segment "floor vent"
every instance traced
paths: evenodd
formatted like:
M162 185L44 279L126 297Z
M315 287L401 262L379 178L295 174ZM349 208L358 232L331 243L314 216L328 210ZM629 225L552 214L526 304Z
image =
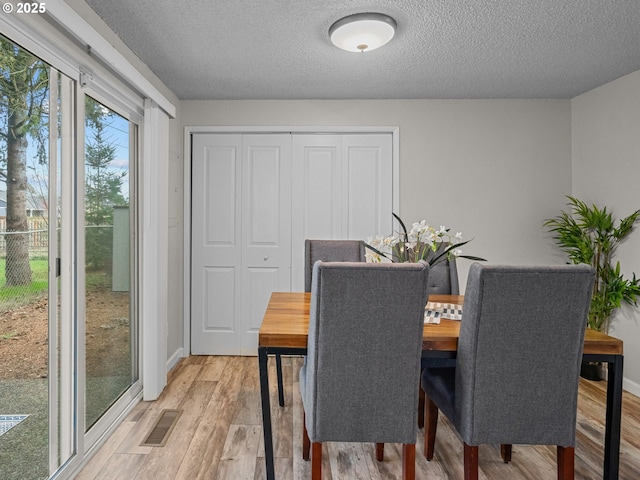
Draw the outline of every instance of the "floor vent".
M166 443L168 438L182 413L182 410L164 409L161 413L158 419L141 446L163 447Z
M17 425L30 415L26 415L19 414L21 415L0 415L0 436L2 435Z

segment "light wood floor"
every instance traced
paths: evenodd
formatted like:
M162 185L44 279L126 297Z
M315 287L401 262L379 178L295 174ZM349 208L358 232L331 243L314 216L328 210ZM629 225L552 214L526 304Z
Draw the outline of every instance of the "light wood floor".
M140 403L81 472L77 479L142 480L185 479L253 480L265 478L257 357L217 357L195 356L182 360L171 373L169 385L157 401ZM277 479L294 480L309 478L309 464L301 459L301 427L302 409L297 380L301 360L284 358L285 406L281 409L277 404L273 363L270 359L270 379L276 472ZM605 382L580 381L576 455L576 479L602 479L602 445L604 436ZM382 480L402 478L400 451L397 445L385 445L385 461L376 462L373 444L351 444L331 443L324 446L324 479L361 479ZM555 448L542 446L517 446L513 446L513 462L502 464L497 446L480 446L480 479L539 480L556 478ZM451 480L462 478L462 444L444 417L440 417L434 460L428 463L422 454L423 432L418 434L416 458L417 479ZM620 480L640 479L640 399L625 392L623 406ZM145 447L139 446L163 409L182 409L183 413L164 447Z

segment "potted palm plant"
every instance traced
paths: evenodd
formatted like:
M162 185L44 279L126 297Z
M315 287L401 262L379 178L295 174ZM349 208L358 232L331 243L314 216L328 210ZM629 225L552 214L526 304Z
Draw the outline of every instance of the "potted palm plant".
M559 216L546 220L544 224L554 236L557 245L569 256L569 260L574 264L583 263L591 264L596 269L596 274L588 319L588 327L607 334L613 313L621 306L622 302L632 305L637 305L636 298L640 293L640 281L633 272L631 280L622 275L619 261L614 263L613 257L618 246L633 230L636 222L640 216L639 209L617 223L606 207L600 208L595 205L590 206L575 197L567 196L571 212L562 211ZM596 367L595 377L603 378ZM588 377L592 375L583 371L583 376Z

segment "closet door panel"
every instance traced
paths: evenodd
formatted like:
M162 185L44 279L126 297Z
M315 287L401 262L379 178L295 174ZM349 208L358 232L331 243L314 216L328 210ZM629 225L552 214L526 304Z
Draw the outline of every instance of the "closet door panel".
M242 254L241 233L240 189L242 149L242 135L199 134L194 136L192 155L192 290L191 306L191 352L195 354L238 354L242 329L239 320L241 279L240 275Z
M301 292L304 288L304 239L342 239L341 210L342 206L341 135L327 135L313 134L303 135L295 134L293 138L293 163L292 167L293 177L292 191L293 195L292 236L292 290Z
M362 135L344 135L342 141L342 186L343 192L342 219L342 226L343 238L366 240L368 236L390 232L392 223L392 191L393 179L391 134L364 134Z
M240 351L242 355L254 355L257 351L257 334L270 296L273 291L289 291L291 287L290 255L291 249L291 135L287 134L243 135L243 142L242 249L242 281L241 320L243 332Z

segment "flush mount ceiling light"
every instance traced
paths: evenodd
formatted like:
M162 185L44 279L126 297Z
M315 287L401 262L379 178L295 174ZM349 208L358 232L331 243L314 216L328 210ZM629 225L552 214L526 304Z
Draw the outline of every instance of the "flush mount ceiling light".
M379 13L360 13L345 17L335 22L329 29L329 35L333 44L342 49L353 52L361 52L370 51L380 47L387 43L393 38L397 25L395 20L391 17L387 15Z

